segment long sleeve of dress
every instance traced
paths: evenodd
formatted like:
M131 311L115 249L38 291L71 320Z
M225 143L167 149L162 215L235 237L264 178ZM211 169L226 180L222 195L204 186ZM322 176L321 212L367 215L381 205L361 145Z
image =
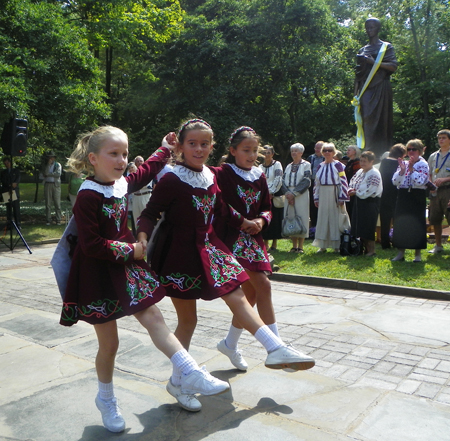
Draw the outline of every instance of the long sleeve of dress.
M145 232L149 239L156 224L160 218L162 213L166 211L170 206L174 198L174 186L170 184L170 180L166 179L163 177L153 191L150 200L146 207L142 212L138 220L137 229L137 235L141 232Z
M135 173L132 173L126 177L128 184L128 193L133 193L140 190L150 182L163 168L166 164L171 154L169 149L165 147L160 147L139 167Z

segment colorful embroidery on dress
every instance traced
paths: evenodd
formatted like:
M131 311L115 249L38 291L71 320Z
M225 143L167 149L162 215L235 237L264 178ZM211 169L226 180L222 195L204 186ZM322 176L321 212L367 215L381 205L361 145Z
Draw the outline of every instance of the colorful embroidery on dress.
M192 195L193 200L193 204L196 209L201 211L202 212L204 216L205 224L207 224L209 214L210 214L214 206L216 200L216 196L215 194L210 197L206 195L203 196L203 197Z
M272 215L271 211L263 211L265 212L261 212L258 217L262 217L262 218L266 219L268 225L269 224L270 224L272 220Z
M153 293L156 291L160 284L160 282L153 277L152 274L143 268L135 264L128 265L130 266L125 266L126 278L126 290L130 298L130 306L136 305L143 300L149 297L153 297Z
M159 154L165 154L164 150L162 148L158 148L156 151L155 150L151 156L151 158L158 157L161 155Z
M121 257L126 261L128 260L130 253L132 253L134 249L133 248L130 244L123 242L115 241L110 242L110 247L117 260Z
M160 281L163 286L170 286L179 290L183 292L188 291L194 289L201 289L201 276L192 277L187 274L176 273L172 273L166 277L164 276L160 276Z
M232 216L238 218L236 219L240 219L242 216L239 212L234 209L230 204L227 205L229 206Z
M121 217L122 213L126 211L127 205L127 200L126 196L121 197L123 198L118 199L114 199L114 203L112 205L104 204L102 210L104 214L110 218L113 218L116 224L117 230L118 232L120 229Z
M233 255L237 258L241 258L250 262L268 262L265 256L263 249L259 245L257 241L251 235L241 231L240 232L239 236L232 249Z
M123 311L119 304L119 300L101 299L100 300L93 302L89 305L85 306L79 306L75 303L63 303L62 313L61 317L62 321L73 323L77 322L80 316L85 318L94 317L100 319L108 318L117 313Z
M246 206L247 212L248 214L252 204L258 201L259 201L261 194L260 190L256 192L252 189L251 188L246 191L242 187L238 185L237 190L238 196L242 199Z
M205 235L205 248L209 259L210 273L214 281L214 287L219 287L225 284L231 280L236 280L238 275L242 273L244 269L233 256L217 248L210 243L208 234Z

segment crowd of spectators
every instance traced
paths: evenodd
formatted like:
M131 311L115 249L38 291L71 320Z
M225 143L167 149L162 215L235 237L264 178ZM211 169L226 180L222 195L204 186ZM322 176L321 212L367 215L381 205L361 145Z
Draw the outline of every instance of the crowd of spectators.
M273 159L274 149L266 149L266 161L260 166L268 177L269 188L272 196L285 196L283 216L291 216L293 212L301 218L301 222L309 227L303 234L292 237L291 253L303 253L304 238L313 237L313 246L318 248L318 254L330 249L336 253L340 252L341 241L346 230L361 243L360 253L368 257L376 256L375 247L376 241L380 243L382 249L397 248L398 254L391 261L405 261L405 249L415 250L414 262L421 262L421 250L427 248L427 203L429 199L428 214L429 224L433 226L436 244L428 253L436 254L442 252L442 223L445 216L449 222L450 178L450 129L437 132L439 150L433 153L426 162L423 156L426 148L420 139L411 139L406 145L396 144L377 161L374 153L367 149L362 151L355 145L348 146L345 155L338 151L333 143L318 141L315 145L314 152L305 161L302 157L305 149L301 143L293 144L290 149L292 160L283 173L281 164ZM270 232L281 238L281 222L279 214ZM275 173L270 173L274 163L278 163L276 185L274 186ZM281 173L282 184L280 189L278 179ZM280 208L274 208L274 212L280 212ZM269 251L276 249L273 244Z

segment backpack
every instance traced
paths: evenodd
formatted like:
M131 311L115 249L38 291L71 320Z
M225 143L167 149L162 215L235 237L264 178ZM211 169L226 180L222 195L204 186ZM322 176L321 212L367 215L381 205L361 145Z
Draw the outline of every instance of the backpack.
M356 256L360 254L362 250L361 243L360 239L355 237L351 235L347 228L341 236L340 247L340 256Z

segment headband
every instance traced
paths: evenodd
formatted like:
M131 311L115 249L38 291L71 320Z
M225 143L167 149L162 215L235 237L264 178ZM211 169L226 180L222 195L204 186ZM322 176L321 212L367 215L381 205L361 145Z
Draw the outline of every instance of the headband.
M235 136L241 132L246 131L252 132L256 134L255 130L253 128L246 126L241 126L232 133L229 139L229 141L230 145Z
M201 123L205 125L208 129L212 130L210 124L205 121L201 119L192 119L187 121L180 127L178 134L178 138L179 138L181 134L189 124L196 123Z

